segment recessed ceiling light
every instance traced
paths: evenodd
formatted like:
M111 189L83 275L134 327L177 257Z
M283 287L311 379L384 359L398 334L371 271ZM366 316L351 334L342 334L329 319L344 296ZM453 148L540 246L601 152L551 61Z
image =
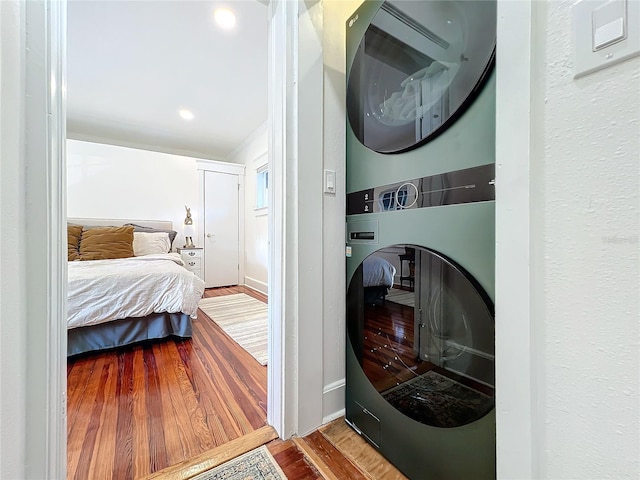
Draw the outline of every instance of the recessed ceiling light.
M181 109L179 112L180 117L184 119L185 120L192 120L194 117L193 113L190 110L186 109Z
M227 8L219 8L214 11L213 15L216 22L220 27L226 29L230 29L234 27L236 23L236 18L235 13L231 10Z

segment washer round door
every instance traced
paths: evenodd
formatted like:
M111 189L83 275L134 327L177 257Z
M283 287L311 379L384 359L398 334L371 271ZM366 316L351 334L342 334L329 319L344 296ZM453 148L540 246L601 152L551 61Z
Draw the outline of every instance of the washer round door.
M388 0L382 3L361 40L348 72L347 99L348 117L353 133L363 145L378 153L399 153L420 146L439 135L459 117L479 92L493 65L496 36L496 1L449 0L417 1Z
M430 426L446 428L456 427L476 421L494 408L494 322L493 303L468 273L449 259L431 250L413 245L394 245L379 250L368 256L356 270L349 284L347 296L347 330L353 351L367 379L386 401L402 413L416 421Z

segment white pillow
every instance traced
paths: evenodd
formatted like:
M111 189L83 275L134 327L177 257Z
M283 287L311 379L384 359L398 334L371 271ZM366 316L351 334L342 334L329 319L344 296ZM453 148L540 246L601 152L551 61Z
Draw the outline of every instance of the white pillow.
M140 256L154 254L165 254L169 252L171 247L171 243L167 232L133 232L134 237L133 242L133 246L134 256Z

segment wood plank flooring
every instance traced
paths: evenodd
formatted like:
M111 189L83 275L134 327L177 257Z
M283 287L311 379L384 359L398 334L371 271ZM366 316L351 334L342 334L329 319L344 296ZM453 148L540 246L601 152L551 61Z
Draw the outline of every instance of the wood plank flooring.
M407 480L405 476L392 465L350 428L341 417L302 438L295 437L285 441L277 438L266 443L268 449L282 470L288 480ZM188 480L222 463L221 460L234 458L256 447L260 442L256 435L270 435L264 428L215 449L209 453L149 476L144 480Z
M266 368L258 363L200 311L193 323L193 338L189 340L169 340L143 344L108 352L91 354L69 359L67 368L68 456L68 479L137 479L200 454L260 428L266 425ZM245 292L243 286L206 291L206 296ZM247 293L265 301L265 297L246 288Z
M269 426L265 426L251 433L235 439L211 450L209 450L191 459L184 461L148 476L144 480L187 480L201 473L216 467L226 462L263 445L274 439L279 437L273 428Z
M275 440L266 445L289 480L308 479L349 480L407 480L405 476L392 465L345 423L343 416L302 438L296 438L287 441Z
M360 472L367 478L379 480L406 480L406 477L382 456L376 449L369 444L350 427L346 423L343 418L341 418L319 428L319 432L332 446ZM351 478L349 477L339 477L342 478Z
M284 441L280 439L267 443L267 448L277 462L283 472L288 480L319 480L324 478L297 447L293 440Z
M403 476L349 427L341 418L304 437L284 441L276 438L273 430L266 425L266 367L262 366L199 311L192 339L183 341L170 340L140 345L115 351L81 356L68 360L68 479L188 479L209 468L264 443L289 480L349 479L400 480ZM265 302L267 297L243 286L205 290L205 297L245 292Z

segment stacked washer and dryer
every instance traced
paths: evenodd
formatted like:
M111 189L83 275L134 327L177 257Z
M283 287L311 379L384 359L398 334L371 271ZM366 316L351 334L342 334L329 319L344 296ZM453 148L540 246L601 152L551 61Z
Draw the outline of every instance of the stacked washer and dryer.
M347 21L347 299L346 421L410 479L495 479L494 284L495 172L495 78L496 2L479 0L372 1L366 1Z

